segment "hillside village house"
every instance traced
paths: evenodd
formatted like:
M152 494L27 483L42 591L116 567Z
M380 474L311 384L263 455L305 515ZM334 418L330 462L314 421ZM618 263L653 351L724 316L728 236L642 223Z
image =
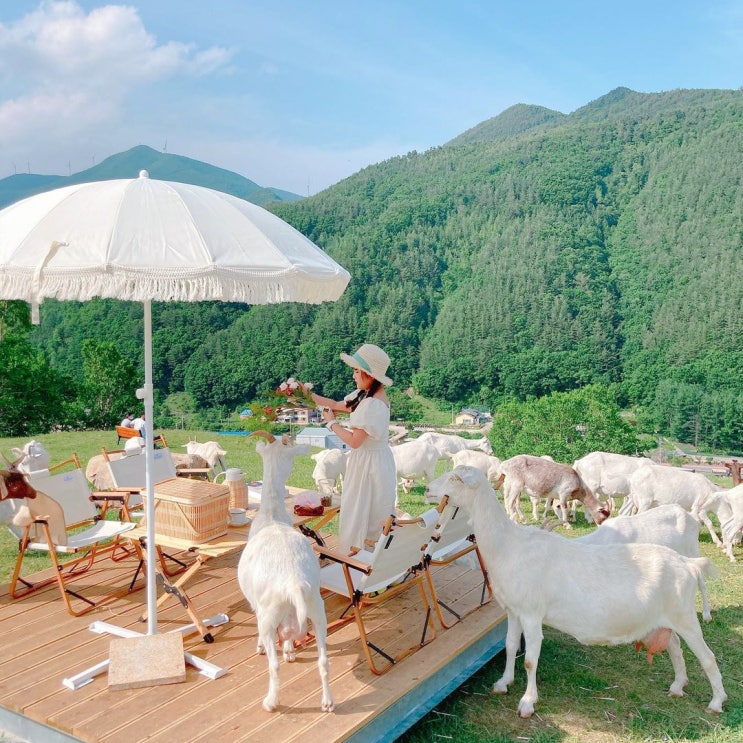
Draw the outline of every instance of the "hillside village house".
M492 421L492 416L489 411L473 408L464 408L455 416L455 424L463 426L478 426Z

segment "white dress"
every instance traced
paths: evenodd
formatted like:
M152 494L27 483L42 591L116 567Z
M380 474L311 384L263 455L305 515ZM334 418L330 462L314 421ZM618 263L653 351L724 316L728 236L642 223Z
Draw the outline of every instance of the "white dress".
M349 553L352 547L363 548L365 539L376 541L383 523L394 511L396 496L396 467L388 439L389 435L390 411L386 404L377 398L364 398L350 416L350 427L364 429L368 434L363 444L349 453L343 484L343 491L339 527L339 548L344 553Z

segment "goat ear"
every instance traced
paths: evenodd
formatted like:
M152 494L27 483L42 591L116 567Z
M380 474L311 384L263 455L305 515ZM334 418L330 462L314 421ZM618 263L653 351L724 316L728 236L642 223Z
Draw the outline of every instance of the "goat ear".
M474 468L470 467L462 467L460 471L456 472L459 478L465 485L472 486L476 484L478 480L477 475L480 472Z

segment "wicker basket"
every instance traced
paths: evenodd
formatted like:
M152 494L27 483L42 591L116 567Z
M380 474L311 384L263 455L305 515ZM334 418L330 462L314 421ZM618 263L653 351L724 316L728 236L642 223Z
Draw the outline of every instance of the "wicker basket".
M167 536L185 540L194 544L199 544L223 535L227 533L229 517L230 495L228 487L224 485L184 478L174 478L155 485L155 532ZM146 504L146 492L142 494Z
M243 479L236 481L227 481L226 484L229 489L230 495L230 508L240 508L247 509L249 505L249 496L247 484Z

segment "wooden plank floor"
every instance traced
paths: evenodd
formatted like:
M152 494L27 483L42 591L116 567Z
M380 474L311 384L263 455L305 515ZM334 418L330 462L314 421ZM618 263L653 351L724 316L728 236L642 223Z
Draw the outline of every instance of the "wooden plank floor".
M92 743L128 743L146 739L152 743L217 743L305 741L390 740L414 723L503 646L505 612L494 602L479 608L447 631L437 626L437 639L378 678L369 672L353 622L329 635L328 646L335 713L320 712L320 686L313 643L298 651L296 663L281 663L281 707L279 713L266 713L260 705L267 688L266 658L256 654L256 622L235 580L239 553L208 561L187 589L200 617L207 618L224 611L231 621L213 629L214 642L206 645L196 633L184 638L184 649L229 671L223 678L209 679L188 664L185 682L110 692L105 672L75 691L62 686L63 679L87 670L108 658L109 634L97 634L87 629L92 621L100 621L146 633L146 625L137 620L144 610L145 590L137 590L78 618L67 615L55 584L21 600L10 600L5 586L0 597L0 633L4 639L0 665L0 727L33 740L51 741L50 733ZM378 606L368 616L372 642L392 651L419 637L424 623L416 588ZM479 572L455 564L435 569L436 586L442 599L459 611L478 604L480 592ZM95 570L75 582L88 591L99 592L102 581L127 586L137 565L133 558L115 564L105 560L105 574ZM188 623L186 611L171 597L158 613L158 630L163 633ZM344 608L333 598L326 603L329 622ZM34 724L49 726L46 734Z

